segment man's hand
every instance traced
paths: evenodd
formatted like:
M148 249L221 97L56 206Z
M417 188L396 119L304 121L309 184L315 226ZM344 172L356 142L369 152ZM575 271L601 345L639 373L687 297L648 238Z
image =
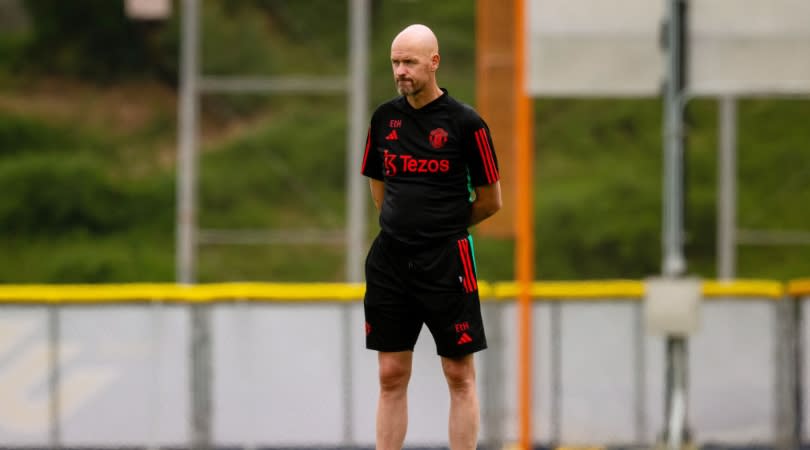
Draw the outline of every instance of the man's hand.
M476 187L475 192L476 197L472 205L472 210L470 222L471 226L479 223L496 213L500 209L502 205L500 184L498 180L494 184Z
M369 182L373 201L378 212L380 211L383 202L385 189L385 185L383 181L377 180L369 177Z

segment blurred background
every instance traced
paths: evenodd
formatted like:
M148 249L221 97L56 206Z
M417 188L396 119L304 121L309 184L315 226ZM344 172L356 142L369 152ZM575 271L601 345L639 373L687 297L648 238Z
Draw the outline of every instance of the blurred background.
M0 127L2 201L0 222L4 251L0 279L5 282L65 282L172 281L174 277L175 166L177 157L179 8L163 21L137 21L126 16L122 1L2 1ZM535 209L536 275L540 279L636 278L660 271L662 99L551 98L535 100ZM254 230L303 228L340 231L345 224L345 151L347 120L345 95L215 94L200 96L199 223L201 228ZM201 72L210 75L294 75L345 76L348 69L347 1L240 1L207 3L201 12ZM810 112L806 99L741 99L738 114L738 228L810 232L807 208L801 206L810 195L810 128L803 125ZM476 105L475 3L471 1L371 1L368 111L394 95L387 55L391 37L406 24L425 21L440 37L443 60L439 81L461 100ZM690 272L711 278L715 273L718 101L700 98L687 104L685 247ZM325 245L202 245L199 252L199 281L254 280L301 281L343 281L345 272L342 246L339 242ZM768 241L741 244L738 249L737 276L786 279L810 273L807 245L781 245ZM481 279L513 280L512 240L481 237L476 243L480 259L498 264L480 264ZM369 237L376 232L376 217L369 218Z
M145 20L127 13L125 0L0 0L0 284L17 285L175 282L182 2L171 0L167 17ZM210 89L199 93L197 224L202 231L196 245L194 281L342 282L347 280L347 142L351 141L346 91L327 87L321 92L246 92ZM178 307L85 310L67 306L62 312L5 304L0 313L0 398L11 399L32 372L39 381L16 404L0 402L0 448L65 445L150 447L181 446L193 438L186 418L198 404L187 397L188 310ZM664 100L657 88L627 94L543 89L542 80L580 80L588 64L576 64L582 54L562 54L570 72L535 72L532 102L534 174L534 276L544 281L639 280L661 272ZM353 304L349 315L333 306L280 306L291 317L244 305L212 312L214 352L223 355L213 397L220 415L213 432L217 445L237 445L243 437L253 448L369 446L372 418L374 386L372 355L345 353L348 347L362 348L360 308ZM684 250L688 274L714 280L718 275L719 148L722 116L720 97L734 100L736 175L733 271L722 276L780 282L810 276L810 126L810 102L805 84L787 84L780 89L706 90L685 102ZM628 322L612 348L620 354L600 362L592 340L617 334L595 308L547 306L536 307L542 355L574 355L576 361L537 385L551 399L539 406L537 445L650 445L662 429L663 343L646 341L639 331L637 304L620 303L607 313ZM199 10L200 73L212 77L293 77L343 80L349 70L350 0L205 0ZM758 391L754 416L717 423L711 419L728 412L705 411L716 441L771 446L776 440L778 398L769 390L781 375L775 349L783 349L781 313L767 300L739 306L738 298L724 298L723 307L708 315L719 321L706 338L718 346L696 356L711 381L693 394L710 406L718 389L727 401ZM428 24L439 37L442 59L438 80L456 98L477 107L482 99L480 0L369 0L366 121L374 107L395 95L388 55L392 37L411 22ZM340 334L351 345L315 351L324 372L334 365L354 365L362 374L364 396L343 404L350 371L334 385L310 378L336 412L310 424L311 406L304 409L282 437L267 437L262 425L263 393L239 390L246 372L258 386L275 374L273 390L314 369L261 335L270 324L297 334L286 316L310 323L310 316L320 317L324 333ZM55 368L44 361L23 371L19 358L33 357L25 345L53 338L53 323L61 324L56 336L72 333L84 362L118 368L95 372L84 393L116 386L117 394L86 410L62 397L63 434L53 434L53 412L53 402L23 414L23 404L46 395ZM660 21L649 22L625 0L598 11L583 3L536 0L529 8L548 9L613 37L641 22L653 32L652 48L659 48ZM515 236L494 228L475 231L479 279L494 282L515 280ZM810 22L782 26L777 20L792 13L766 15L768 1L718 1L717 7L732 7L738 17L766 16L763 39L780 46L766 30L789 28L799 37L784 45L798 62L810 59L809 39ZM516 405L485 399L484 437L497 446L516 440ZM87 433L99 419L129 403L123 391L143 388L151 399L135 408L144 423L125 432ZM514 363L514 307L488 318L507 344L503 364ZM416 419L417 445L442 445L443 410L421 430ZM626 403L628 414L604 423L586 408L590 402ZM545 18L530 27L539 42L548 30L579 40L564 23ZM601 82L615 87L646 70L636 61ZM369 243L378 230L369 195L363 190L367 221L364 243ZM736 390L722 384L723 364L744 371ZM420 398L428 409L431 397L443 396L442 380L432 379ZM577 378L585 368L615 373L603 383ZM735 363L716 364L718 356L737 352L742 342L758 356L736 355ZM437 377L426 335L420 344L426 371ZM483 374L486 383L511 384L512 372ZM768 74L768 61L747 60L737 65ZM806 4L784 0L779 3L808 17ZM510 146L501 144L494 130L495 149L509 162ZM243 366L259 352L272 355L269 362ZM281 420L297 398L291 395L273 420ZM616 391L615 387L641 371L649 374ZM326 427L325 437L307 437L309 427ZM515 398L513 385L490 395ZM743 45L755 46L758 37L741 33ZM538 371L551 370L557 360L541 360ZM650 394L640 400L631 392L639 386ZM93 335L94 317L106 324ZM576 379L563 390L555 380ZM581 340L556 341L565 332ZM342 317L353 332L338 328ZM573 405L565 417L560 405Z

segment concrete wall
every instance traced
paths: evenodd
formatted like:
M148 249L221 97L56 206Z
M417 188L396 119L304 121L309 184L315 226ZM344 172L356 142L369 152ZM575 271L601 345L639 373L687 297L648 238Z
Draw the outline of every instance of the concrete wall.
M73 446L180 445L189 442L189 314L186 305L157 305L32 307L0 306L0 445L46 446L52 443L48 379L50 314L57 319L61 383L59 437L61 444ZM350 364L352 385L352 433L358 445L373 445L377 385L375 353L365 350L361 304L238 303L214 305L212 312L214 439L218 445L343 445L345 418L342 365ZM633 301L576 302L535 304L534 374L535 440L568 444L615 444L652 442L662 429L664 386L664 339L644 334L639 302ZM701 331L690 340L690 421L698 443L771 443L775 440L777 301L727 299L704 302ZM516 439L517 431L516 307L512 302L485 305L491 347L477 359L483 410L482 438ZM411 388L409 445L441 445L445 443L448 401L442 374L429 331L424 330L417 347ZM343 353L343 308L351 308L351 353Z

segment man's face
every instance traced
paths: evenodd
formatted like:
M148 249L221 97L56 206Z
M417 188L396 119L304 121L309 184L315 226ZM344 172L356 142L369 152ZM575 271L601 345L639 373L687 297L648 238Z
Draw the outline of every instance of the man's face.
M395 44L392 48L391 55L392 68L397 90L400 95L409 96L414 96L419 94L429 82L433 73L431 56L404 45L399 45Z

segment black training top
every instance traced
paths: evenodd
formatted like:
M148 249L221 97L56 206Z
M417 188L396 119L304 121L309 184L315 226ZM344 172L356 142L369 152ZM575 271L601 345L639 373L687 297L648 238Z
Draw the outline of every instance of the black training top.
M450 97L443 88L443 95L420 109L414 109L403 96L380 105L372 116L362 166L362 175L385 182L385 192L380 214L380 225L383 231L400 241L409 244L425 244L465 233L470 223L473 186L491 185L499 180L498 166L488 126L473 108Z

